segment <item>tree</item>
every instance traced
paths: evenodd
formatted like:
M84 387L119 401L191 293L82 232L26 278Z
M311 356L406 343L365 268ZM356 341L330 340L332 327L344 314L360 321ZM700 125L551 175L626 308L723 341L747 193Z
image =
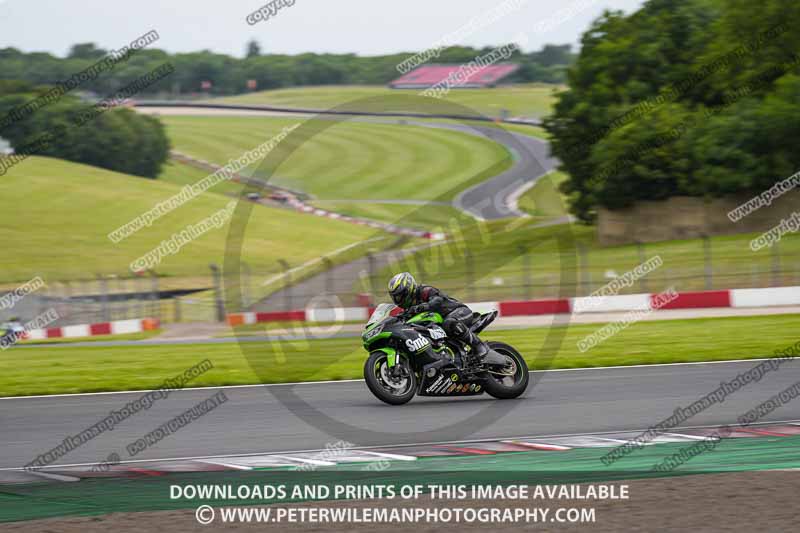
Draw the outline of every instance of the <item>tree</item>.
M261 48L256 40L252 40L247 43L246 58L257 57L261 55Z
M68 59L75 59L96 60L103 57L108 53L104 50L99 48L93 43L80 43L72 46L68 55Z
M144 177L156 178L169 155L169 142L162 124L154 117L139 114L127 108L109 109L80 126L76 120L88 107L78 99L68 95L53 103L38 109L33 113L3 129L1 133L15 149L29 145L39 145L38 140L49 139L49 143L36 154L59 158ZM0 117L5 116L8 111L35 98L37 93L25 92L0 96Z

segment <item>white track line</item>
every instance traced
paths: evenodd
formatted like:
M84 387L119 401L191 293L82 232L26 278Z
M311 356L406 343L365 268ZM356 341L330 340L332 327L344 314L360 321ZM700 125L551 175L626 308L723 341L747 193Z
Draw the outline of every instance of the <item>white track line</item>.
M690 440L705 440L708 438L707 437L691 435L680 434L678 433L666 432L661 435L670 435L678 437L681 437Z
M348 449L362 451L381 449L390 449L423 446L464 444L510 441L536 441L550 438L579 437L626 433L643 433L648 429L637 429L635 430L626 430L543 435L531 436L510 436L454 441L440 441L356 447ZM286 454L330 452L325 449L307 449L278 452L254 452L235 454L179 457L122 461L118 464L128 464L151 463L197 460L197 461L218 459L222 460L240 457L265 456L276 457L292 460ZM84 463L61 464L38 467L35 471L39 473L44 469L52 469L91 466L96 466L96 462ZM791 420L781 420L752 423L749 427L756 426L788 424L800 426L800 418ZM721 427L719 423L711 425L686 426L676 429L705 429ZM1 467L0 471L25 471L25 467Z
M202 460L198 462L200 462L228 467L229 468L237 470L243 470L248 471L253 470L253 467L242 465L234 464L227 462L212 460Z
M65 482L73 482L80 481L79 477L70 476L58 474L42 472L34 471L33 470L32 474L40 476L50 480Z
M361 453L383 458L387 459L405 461L416 461L418 457L414 456L402 455L371 451L367 450L357 450Z
M766 361L774 358L766 357L767 358L690 362L662 363L631 365L626 365L595 367L568 368L562 369L532 370L530 373L566 372L623 369L678 366L724 364ZM363 382L363 379L348 379L344 380L331 380L300 382L238 385L197 387L189 387L170 391L170 394L175 392L205 390L251 388L285 386L319 385L330 384ZM19 396L0 397L1 400L71 397L145 393L154 391L154 389L144 389L140 390L114 391L98 392Z
M317 459L303 458L283 455L267 454L263 454L274 458L284 459L288 461L310 464L316 466L334 466L337 464L334 462L326 461ZM259 454L249 454L252 455L261 455ZM293 453L298 453L296 452L290 452Z

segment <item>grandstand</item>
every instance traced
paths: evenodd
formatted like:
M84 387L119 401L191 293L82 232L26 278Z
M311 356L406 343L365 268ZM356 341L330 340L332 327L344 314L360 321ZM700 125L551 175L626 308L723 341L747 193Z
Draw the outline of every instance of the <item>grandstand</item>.
M470 88L481 88L492 87L518 70L520 65L510 63L500 63L479 68L472 72L468 71L466 65L424 65L405 74L389 83L389 88L400 89L424 89L443 82L449 78L456 79L456 75L462 67L467 74L466 78L463 83L452 84L451 87Z

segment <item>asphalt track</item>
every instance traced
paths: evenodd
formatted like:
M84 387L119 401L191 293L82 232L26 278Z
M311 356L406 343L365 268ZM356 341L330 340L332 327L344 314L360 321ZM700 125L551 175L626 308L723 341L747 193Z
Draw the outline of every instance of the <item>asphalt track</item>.
M232 387L223 389L229 401L135 457L146 460L321 449L341 439L360 445L377 446L531 436L582 434L609 431L640 431L672 415L676 407L684 407L758 364L758 360L737 362L660 365L537 372L532 376L538 383L520 399L500 402L487 396L455 399L416 398L400 408L388 406L373 398L362 381L329 382L312 384ZM140 392L0 399L0 469L18 468L59 444L67 436L74 435L139 397ZM220 390L216 388L177 390L171 396L138 413L53 463L62 465L99 462L113 452L128 460L125 446ZM791 360L683 423L681 427L736 423L738 416L800 380L800 360ZM794 400L762 418L758 422L800 420L800 400Z

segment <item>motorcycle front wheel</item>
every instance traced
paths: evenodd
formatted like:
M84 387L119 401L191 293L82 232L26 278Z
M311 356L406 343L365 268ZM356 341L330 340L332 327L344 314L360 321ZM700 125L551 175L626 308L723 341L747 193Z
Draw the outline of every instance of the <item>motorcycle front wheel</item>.
M400 405L408 402L416 395L417 383L416 374L410 366L405 356L399 354L396 364L399 368L399 377L395 377L390 371L386 353L382 351L373 351L369 356L364 365L364 378L369 389L377 398L386 403L393 405Z

